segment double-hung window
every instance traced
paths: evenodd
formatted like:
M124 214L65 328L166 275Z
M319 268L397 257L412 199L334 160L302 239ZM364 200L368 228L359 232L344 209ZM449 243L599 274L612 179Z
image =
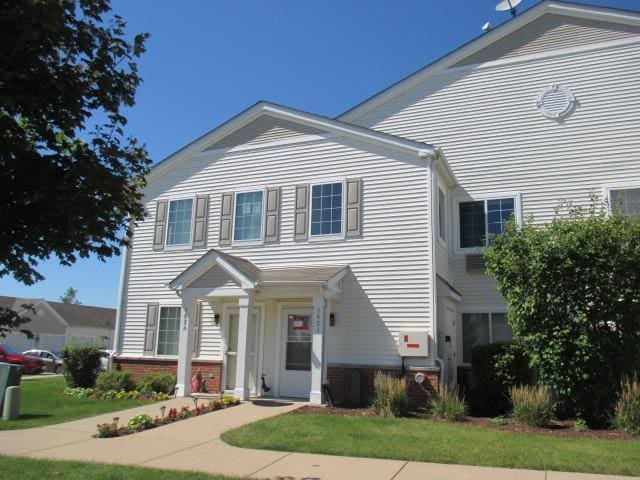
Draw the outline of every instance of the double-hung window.
M193 198L185 199L171 200L169 204L167 224L167 233L165 245L169 246L178 246L189 245L191 242L191 236L193 220Z
M311 236L340 236L343 232L343 182L336 182L334 183L316 184L311 186Z
M240 192L236 194L234 225L234 241L258 241L262 239L263 199L263 191Z
M158 326L158 337L156 352L158 356L174 356L178 355L178 346L180 330L181 311L181 307L161 307L160 310Z
M516 212L516 203L514 197L499 198L471 201L463 201L459 202L460 248L484 247L491 243L492 239L502 233L504 225Z
M640 216L640 187L636 188L614 189L609 189L611 210L619 212L622 216L631 216L635 217Z
M462 313L462 320L463 348L463 363L471 364L471 351L474 346L488 343L505 342L512 339L512 332L507 322L505 313Z

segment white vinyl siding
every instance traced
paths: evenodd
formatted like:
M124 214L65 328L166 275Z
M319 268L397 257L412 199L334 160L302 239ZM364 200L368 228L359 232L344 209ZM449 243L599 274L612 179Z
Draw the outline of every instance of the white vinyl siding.
M419 141L427 141L442 148L460 186L451 192L452 197L498 198L506 192L519 192L521 207L519 219L523 220L532 215L536 224L553 220L556 208L563 200L584 206L590 205L590 195L602 193L602 185L640 182L640 115L640 35L637 44L619 46L531 61L443 73L384 104L357 120L357 124ZM464 305L495 305L503 302L492 279L484 275L466 273L465 254L454 250L452 256L452 284L462 295ZM543 117L535 106L537 95L552 84L561 84L570 88L579 103L574 112L561 123Z
M441 240L446 241L447 236L446 231L447 226L446 217L446 206L445 195L442 189L438 187L438 233Z
M181 312L181 307L161 307L159 315L157 342L156 352L158 356L177 356L178 352L178 345L180 328Z
M235 245L221 248L214 240L210 246L250 260L260 267L296 265L350 265L350 272L342 282L343 298L335 304L336 326L328 329L327 347L329 363L398 365L396 333L408 329L431 332L430 245L430 178L428 164L418 157L342 138L333 138L257 150L216 153L194 157L150 184L146 190L145 204L151 219L155 218L155 199L161 195L186 196L193 192L210 195L210 212L220 212L221 194L232 185L239 190L256 185L281 186L281 210L280 240L277 244L255 245ZM168 250L156 253L151 249L153 222L143 221L136 226L129 275L122 355L142 356L145 326L146 304L174 302L179 298L165 285L201 256L201 252L186 250ZM339 178L362 178L362 209L363 235L344 241L298 242L294 238L295 185L312 184ZM218 331L204 320L200 356L204 359L222 359ZM220 222L215 213L207 223L207 239L219 239Z
M193 198L173 200L169 201L169 207L167 223L167 229L166 246L178 246L189 245L191 242L191 236L193 221Z

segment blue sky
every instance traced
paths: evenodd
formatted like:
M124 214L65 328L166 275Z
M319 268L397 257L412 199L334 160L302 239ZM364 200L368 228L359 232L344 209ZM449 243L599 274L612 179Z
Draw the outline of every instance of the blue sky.
M481 26L488 20L495 26L509 19L511 15L493 11L497 0L290 0L112 0L114 11L127 19L129 32L150 32L148 50L139 63L143 83L138 92L136 106L126 113L129 119L128 131L146 144L154 161L160 160L262 98L328 116L335 116L481 33ZM39 266L46 279L31 287L24 286L7 277L0 278L0 294L56 300L71 285L79 290L79 299L86 304L116 307L121 259L115 258L105 263L93 259L81 260L71 267L60 266L54 259L44 262ZM640 0L592 0L586 3L640 10ZM536 0L523 0L520 10L536 4Z

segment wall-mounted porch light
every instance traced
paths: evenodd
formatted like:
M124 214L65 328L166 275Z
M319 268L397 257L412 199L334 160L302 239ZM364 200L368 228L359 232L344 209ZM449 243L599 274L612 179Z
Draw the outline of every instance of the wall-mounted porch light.
M215 327L220 325L220 314L218 313L214 313L213 318Z
M331 327L335 326L335 313L330 313L329 318L329 324Z

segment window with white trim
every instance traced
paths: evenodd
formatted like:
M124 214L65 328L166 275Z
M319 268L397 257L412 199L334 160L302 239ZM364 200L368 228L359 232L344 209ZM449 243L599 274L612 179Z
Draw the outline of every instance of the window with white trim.
M474 346L491 343L510 341L513 336L512 331L507 322L505 313L462 313L463 363L471 364L471 351Z
M637 188L613 189L609 190L611 210L619 212L623 216L637 217L640 216L640 187Z
M160 356L174 356L178 355L178 347L181 316L181 307L161 307L159 315L157 343L156 353Z
M446 240L446 210L445 195L444 191L440 188L438 188L438 220L439 236L442 240Z
M193 198L186 199L170 200L169 205L167 223L167 229L166 246L190 245L191 241L191 237L193 218Z
M460 248L484 247L491 243L492 239L502 233L504 225L515 213L516 202L514 197L506 197L502 198L488 199L473 201L463 201L459 202L459 206Z
M234 225L234 241L241 241L262 240L263 200L263 190L238 193L236 195Z
M334 235L342 235L343 192L343 182L334 182L336 183L317 184L311 186L311 236Z

